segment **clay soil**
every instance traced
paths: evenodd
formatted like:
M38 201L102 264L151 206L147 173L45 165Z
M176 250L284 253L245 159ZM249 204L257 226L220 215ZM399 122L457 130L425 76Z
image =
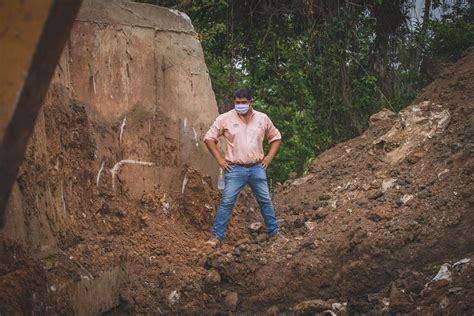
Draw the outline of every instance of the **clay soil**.
M187 181L182 192L165 192L158 187L138 200L131 199L126 192L96 192L92 189L68 206L75 211L73 228L61 234L57 249L40 258L26 256L19 246L7 240L2 241L0 273L0 313L67 313L72 311L66 291L61 291L61 285L100 278L107 271L117 268L119 300L117 306L105 312L109 314L153 313L220 314L234 313L279 314L416 314L471 315L474 311L474 233L474 184L474 50L470 49L459 62L445 69L436 80L422 91L412 105L397 114L385 109L373 116L368 130L358 137L338 145L319 156L304 177L288 181L275 189L274 202L284 235L288 240L268 240L262 229L249 229L250 224L261 221L257 206L250 191L243 192L234 211L227 241L216 249L205 245L219 199L219 193L208 178L191 169L187 169ZM77 130L76 138L67 140L64 164L73 177L94 179L95 174L77 173L90 154L81 144L89 142L88 132L99 127L89 124L79 104L70 104L61 109L50 109L44 115ZM37 183L38 175L22 173L18 184L26 186ZM445 263L448 276L433 279ZM35 166L34 153L26 156L30 165ZM34 194L42 194L40 184L29 202L34 204ZM36 166L36 173L55 171L46 171ZM60 128L50 133L61 134Z

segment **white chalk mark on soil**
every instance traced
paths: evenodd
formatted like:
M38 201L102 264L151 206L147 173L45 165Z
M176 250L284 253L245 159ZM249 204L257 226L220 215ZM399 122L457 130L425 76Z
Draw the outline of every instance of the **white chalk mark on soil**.
M121 145L122 141L122 138L124 129L126 125L126 118L127 120L126 115L123 120L120 128L119 142Z
M199 146L198 137L197 133L194 127L193 126L194 139L196 147L197 147Z
M126 159L127 160L122 160L114 165L115 166L111 169L110 170L112 177L112 188L115 188L115 176L119 171L122 165L125 164L133 164L145 166L154 166L155 164L156 163L149 162L132 160Z
M105 161L102 161L101 165L98 172L96 179L96 186L98 186L100 181L101 174L103 170L105 165Z
M187 174L187 172L183 180L182 187L182 194L184 194L184 191L188 181Z
M93 85L94 95L97 94L96 84L95 75L92 75L92 79Z
M62 182L61 184L61 199L63 210L66 214L67 209L66 211L66 204L64 196L64 190Z

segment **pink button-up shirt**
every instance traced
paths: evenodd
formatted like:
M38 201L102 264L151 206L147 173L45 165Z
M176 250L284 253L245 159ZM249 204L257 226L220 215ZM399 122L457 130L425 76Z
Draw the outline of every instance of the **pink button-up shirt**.
M218 116L204 137L204 141L211 140L218 142L219 136L224 136L227 145L226 150L225 159L230 162L238 164L249 164L259 162L264 158L263 143L264 136L267 138L269 143L281 139L281 134L266 114L254 110L247 124L244 120L234 109Z

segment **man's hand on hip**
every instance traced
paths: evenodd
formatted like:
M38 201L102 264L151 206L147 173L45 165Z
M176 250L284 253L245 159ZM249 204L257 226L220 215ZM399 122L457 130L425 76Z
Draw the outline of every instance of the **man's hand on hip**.
M223 159L221 159L217 161L220 166L226 170L229 171L233 168L232 167L227 160Z
M261 165L264 169L265 171L271 163L272 159L271 159L267 156L265 157L264 157L260 164L261 164Z

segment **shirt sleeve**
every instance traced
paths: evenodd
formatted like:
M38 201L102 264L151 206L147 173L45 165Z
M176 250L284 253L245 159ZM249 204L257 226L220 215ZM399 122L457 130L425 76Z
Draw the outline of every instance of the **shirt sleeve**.
M212 140L216 142L218 142L218 138L224 133L223 122L221 116L218 116L210 128L205 135L204 140L204 141L208 140Z
M265 132L266 138L267 138L269 143L273 143L272 142L277 140L281 140L281 134L277 128L276 128L271 120L267 115L266 118L266 125L265 123L266 128Z

